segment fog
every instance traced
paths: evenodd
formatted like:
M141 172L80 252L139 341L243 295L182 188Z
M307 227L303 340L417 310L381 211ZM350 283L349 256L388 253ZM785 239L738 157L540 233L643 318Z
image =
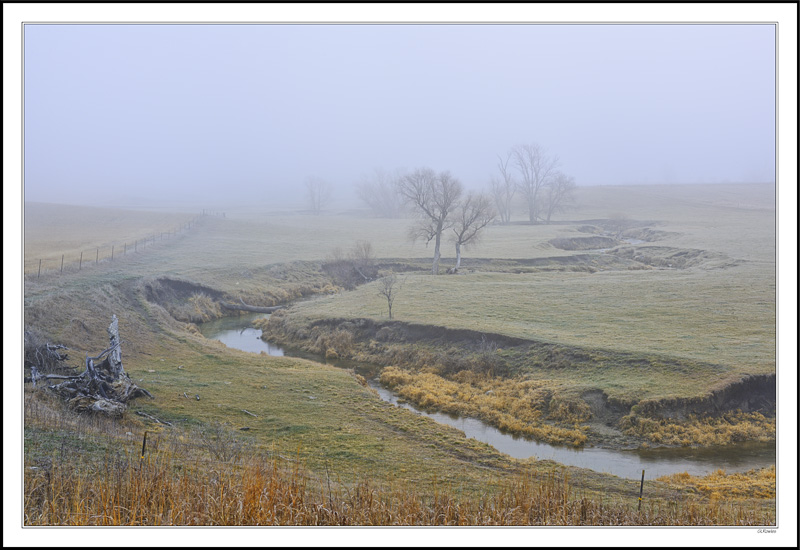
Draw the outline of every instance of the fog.
M425 166L451 172L468 187L484 188L495 173L497 157L519 143L537 143L560 159L560 168L580 185L671 183L775 182L775 26L770 24L588 24L424 25L182 24L29 24L24 26L24 190L26 201L103 204L191 201L213 205L245 201L261 205L302 203L303 180L313 175L334 185L340 205L354 196L351 186L375 168L390 170Z

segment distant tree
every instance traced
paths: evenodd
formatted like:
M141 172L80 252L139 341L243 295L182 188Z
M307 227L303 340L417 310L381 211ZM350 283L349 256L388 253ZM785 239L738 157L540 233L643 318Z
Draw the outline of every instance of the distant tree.
M496 217L496 213L488 196L481 194L470 193L458 206L454 218L451 237L455 244L456 252L456 264L453 270L455 273L460 268L462 247L477 243L485 227L491 223Z
M498 155L498 162L497 166L500 172L500 180L496 177L492 177L491 182L491 191L496 209L502 223L506 224L510 222L511 218L511 208L512 202L516 189L516 184L509 168L509 164L511 160L511 151L504 157Z
M543 189L552 177L559 163L558 158L547 154L543 148L536 144L525 144L514 147L510 152L515 166L520 174L520 178L517 182L517 187L525 199L528 207L529 221L534 223L540 216L541 205L539 200Z
M435 244L432 273L438 274L441 239L443 231L451 225L450 217L458 202L463 190L462 184L447 171L436 174L431 168L419 168L399 179L397 183L398 193L403 197L404 201L412 207L420 221L411 228L410 235L414 240L419 239L425 240L426 244L433 240Z
M393 304L395 300L397 293L401 286L396 275L394 273L381 278L379 282L378 292L379 296L383 296L387 300L389 319L393 317L392 312Z
M363 177L361 182L356 186L356 192L360 200L366 204L377 217L390 218L398 218L402 210L402 201L398 194L397 189L396 180L398 176L394 176L382 169L374 169L372 173L368 176Z
M307 204L310 210L317 216L330 201L332 194L332 189L329 183L318 177L314 176L310 176L305 179L306 198Z
M574 193L576 185L573 177L568 176L561 172L557 172L549 182L545 185L543 197L543 208L546 222L550 223L552 215L557 212L562 211L574 200Z

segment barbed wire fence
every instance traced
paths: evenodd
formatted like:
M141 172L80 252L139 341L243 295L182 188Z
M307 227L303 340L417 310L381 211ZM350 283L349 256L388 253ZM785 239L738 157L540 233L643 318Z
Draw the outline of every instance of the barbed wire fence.
M132 241L115 242L108 244L74 252L64 253L56 257L48 257L29 259L25 258L23 269L25 279L32 280L39 279L43 276L79 272L92 266L107 262L119 261L128 257L133 254L138 254L158 244L178 238L199 225L202 219L208 216L225 217L225 213L203 209L203 213L169 230L156 232Z

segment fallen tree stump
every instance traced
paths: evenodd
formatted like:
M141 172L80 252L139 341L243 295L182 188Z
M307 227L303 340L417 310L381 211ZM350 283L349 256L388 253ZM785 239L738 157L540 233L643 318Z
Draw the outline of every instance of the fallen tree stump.
M240 299L241 304L237 304L224 302L220 302L221 306L226 309L233 310L246 311L260 313L273 313L273 312L286 307L282 305L276 306L265 307L259 306L254 306L246 304Z
M114 417L120 417L126 411L128 402L141 396L154 397L148 391L137 386L125 372L121 358L121 341L119 333L117 316L113 314L111 323L107 330L109 335L109 347L94 358L87 356L85 362L85 371L79 375L71 376L39 373L35 367L31 367L31 378L35 386L37 380L64 380L60 383L46 387L66 401L75 412L92 412ZM103 359L98 365L94 363Z

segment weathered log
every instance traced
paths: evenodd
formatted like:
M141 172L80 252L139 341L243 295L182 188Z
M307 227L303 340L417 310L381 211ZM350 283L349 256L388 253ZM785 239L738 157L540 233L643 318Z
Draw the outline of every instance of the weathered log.
M93 358L87 355L85 362L86 370L78 376L50 375L43 375L37 371L32 371L32 379L64 380L61 384L47 386L67 401L71 408L79 412L95 412L114 417L120 417L127 408L127 404L130 400L144 396L153 398L152 394L136 385L125 372L122 363L120 350L122 341L119 336L118 321L115 314L108 329L109 339L109 347ZM96 364L101 358L102 362Z
M259 306L254 306L246 304L242 301L241 304L235 304L223 302L219 302L221 306L226 309L233 310L246 311L260 313L271 313L284 308L287 307L282 305L276 306L265 307Z
M117 417L121 417L126 409L126 405L117 401L101 398L94 396L78 396L67 401L70 407L77 412L95 412L102 413L108 416Z

